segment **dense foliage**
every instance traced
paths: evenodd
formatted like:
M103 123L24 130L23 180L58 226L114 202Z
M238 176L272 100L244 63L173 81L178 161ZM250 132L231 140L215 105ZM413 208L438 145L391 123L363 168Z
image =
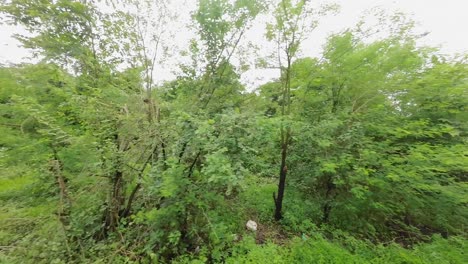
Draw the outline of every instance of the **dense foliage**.
M42 58L38 63L2 66L0 74L0 263L405 263L466 263L466 248L468 152L466 148L468 127L468 67L466 56L446 57L431 48L417 46L409 24L399 25L393 16L391 35L370 42L361 26L329 37L321 58L300 58L301 44L323 15L336 12L337 6L331 5L314 8L306 1L281 0L274 3L256 1L200 0L192 18L197 36L190 44L176 80L160 84L154 82L155 66L164 53L164 44L169 45L164 25L172 18L166 1L123 1L116 5L90 1L45 1L11 0L2 2L0 10L12 23L22 25L32 34L18 37L27 48L31 48ZM257 58L278 68L280 77L253 90L247 89L239 79L244 66L234 63L244 36L257 16L272 13L272 20L266 26L266 39L278 48L271 58ZM250 218L258 223L257 231L246 230L245 224Z

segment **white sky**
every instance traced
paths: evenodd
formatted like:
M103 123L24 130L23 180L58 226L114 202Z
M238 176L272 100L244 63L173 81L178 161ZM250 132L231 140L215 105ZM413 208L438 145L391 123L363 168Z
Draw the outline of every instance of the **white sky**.
M418 32L431 32L421 40L419 44L440 47L442 52L449 54L464 53L468 51L468 0L352 0L335 0L341 7L341 11L338 15L327 17L321 20L319 26L304 43L302 50L303 56L318 56L327 36L332 33L340 31L348 27L352 27L360 18L365 10L378 6L389 11L402 11L410 15L418 24ZM0 63L16 63L26 61L30 54L23 48L19 47L19 42L12 38L13 33L23 33L19 27L0 25ZM269 70L252 70L242 75L244 82L252 85L269 79L277 74ZM171 69L159 68L158 81L172 79ZM194 0L185 0L183 5L181 0L174 0L176 4L181 3L181 13L187 12L187 15L180 15L186 19L189 11L185 6L193 6ZM254 30L251 41L255 42L263 36ZM176 41L184 42L183 37L178 36ZM257 24L254 28L264 28L264 26Z

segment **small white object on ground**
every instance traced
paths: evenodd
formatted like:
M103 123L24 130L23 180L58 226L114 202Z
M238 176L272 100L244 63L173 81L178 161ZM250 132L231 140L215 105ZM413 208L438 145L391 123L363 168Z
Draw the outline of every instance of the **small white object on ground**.
M257 229L257 224L256 222L252 220L248 220L247 224L246 225L247 229L252 231L256 231Z

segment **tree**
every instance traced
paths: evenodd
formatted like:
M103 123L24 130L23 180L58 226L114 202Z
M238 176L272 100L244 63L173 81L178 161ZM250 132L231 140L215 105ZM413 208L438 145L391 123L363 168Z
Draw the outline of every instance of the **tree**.
M463 76L462 60L447 64L431 62L431 50L415 48L413 40L396 36L366 44L361 41L350 31L331 37L326 47L323 61L299 60L293 64L294 88L294 97L297 102L296 112L299 131L295 139L296 143L290 152L295 170L291 176L292 184L319 205L319 211L312 213L319 224L335 225L340 228L363 234L374 239L387 239L397 232L401 235L400 239L406 243L413 243L415 238L424 240L424 235L417 230L423 229L429 232L440 232L442 224L452 233L455 225L448 227L447 222L455 223L463 214L455 209L459 203L458 198L448 198L451 191L439 189L440 181L448 182L452 189L462 187L448 179L459 175L461 159L452 157L449 152L461 157L458 143L464 137L454 131L464 131L460 121L461 101L465 100L460 88L465 84L456 76ZM445 201L452 212L450 220L425 222L429 215L436 214L433 210L441 210L438 206L429 206L425 203L430 200L438 205L433 199ZM422 168L430 163L439 164L435 167L446 169L432 171ZM453 161L451 169L443 165L445 161L439 154ZM447 83L443 73L443 67L454 82ZM442 111L444 105L450 108ZM425 112L426 107L433 109Z
M291 125L289 119L291 112L291 69L293 61L297 57L301 42L306 38L308 33L316 27L318 22L317 19L320 14L336 9L336 6L326 6L321 9L314 10L305 0L296 1L286 0L281 0L274 9L274 22L267 25L267 39L275 42L277 49L278 66L280 70L281 94L282 99L281 106L280 137L281 155L281 159L278 188L278 194L273 194L275 206L275 212L274 217L278 222L282 217L282 208L285 189L286 179L288 168L287 164L288 150L292 138Z

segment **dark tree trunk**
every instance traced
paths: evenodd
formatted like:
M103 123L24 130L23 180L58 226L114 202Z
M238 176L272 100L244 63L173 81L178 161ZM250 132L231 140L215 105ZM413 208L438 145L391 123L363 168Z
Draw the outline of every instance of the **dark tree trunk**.
M332 204L331 206L332 200L337 196L333 197L332 198L335 187L335 185L333 182L333 177L331 176L328 177L326 188L327 188L325 196L325 201L322 210L323 212L322 223L327 223L329 220L330 215L332 208Z
M113 182L113 188L110 199L109 207L107 211L106 224L106 229L112 232L117 228L119 221L120 212L121 208L124 204L123 185L123 173L119 170L117 170L112 180Z
M135 186L130 195L128 199L127 205L125 209L121 215L121 217L127 217L129 216L132 209L132 204L135 198L138 191L142 186L140 181L145 170L148 165L152 162L156 162L158 159L158 145L156 144L157 145L153 148L145 162L139 171L139 172L136 177L138 182Z
M115 133L114 136L115 150L117 154L117 161L115 165L115 169L110 178L110 184L112 188L109 194L107 205L105 212L103 231L103 238L107 235L108 231L112 232L115 231L119 223L120 216L124 213L125 200L124 185L124 180L122 168L122 163L120 155L121 148L120 147L120 141L118 133Z
M274 217L276 221L278 221L282 219L282 207L285 189L286 178L288 169L286 163L288 151L288 143L289 133L287 133L285 142L282 143L281 161L280 170L280 177L278 185L278 195L273 194L273 196L275 204L275 213Z
M161 144L162 153L163 165L163 169L164 171L167 170L168 167L167 162L166 147L163 141Z
M289 125L286 129L283 123L281 123L281 158L280 173L280 177L278 185L278 194L277 198L274 193L273 195L275 206L275 213L274 217L276 221L282 220L282 208L285 189L286 178L288 169L286 164L288 151L288 146L290 142L290 138L291 132ZM281 114L282 118L289 116L290 112L291 103L290 90L290 79L291 61L292 59L291 54L287 53L287 68L285 69L283 82L282 97L283 101L281 105ZM282 122L285 120L283 118Z

